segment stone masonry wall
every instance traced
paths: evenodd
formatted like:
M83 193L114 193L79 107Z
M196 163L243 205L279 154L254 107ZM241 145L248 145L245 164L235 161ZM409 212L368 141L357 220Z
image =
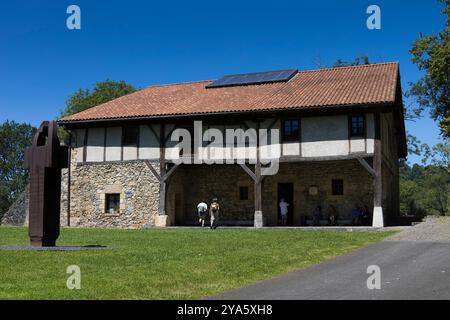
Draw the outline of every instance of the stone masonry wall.
M76 155L73 151L72 156L71 179L70 226L114 228L141 228L154 225L154 216L158 212L159 190L159 183L145 164L140 161L99 163L91 164L75 164ZM120 208L119 213L111 214L105 212L106 193L120 194Z
M263 212L266 215L268 224L276 224L278 211L277 204L277 193L278 183L285 183L292 182L294 186L294 224L300 224L300 216L306 216L311 217L314 210L317 205L321 205L323 217L326 218L329 205L334 205L337 210L340 219L350 219L352 210L356 204L360 206L367 205L371 213L373 205L373 181L368 173L357 160L345 160L339 161L283 163L280 164L280 169L277 175L273 176L269 176L265 178L263 193ZM343 195L332 195L332 179L343 179L344 192ZM310 187L317 187L318 191L316 195L310 194Z
M325 218L327 214L328 205L332 204L336 207L341 218L350 218L351 211L355 204L368 206L372 211L373 197L373 188L372 179L367 172L356 159L342 161L281 163L278 175L265 177L263 188L263 211L267 225L276 225L278 212L278 183L293 183L294 191L294 224L300 224L300 215L311 216L314 209L317 205L321 205ZM168 213L175 218L171 222L178 225L195 223L197 218L196 207L199 201L204 200L210 203L213 196L217 196L221 205L221 221L252 222L254 213L254 191L253 182L239 165L189 165L187 166L180 166L174 174L173 178L176 183L171 182L169 190L168 201L173 202L173 185L177 186L181 204L178 206L185 209L183 213L173 211L175 205L168 205ZM332 179L342 179L344 183L344 195L332 195ZM239 200L239 186L248 186L248 200ZM318 195L310 195L309 190L311 186L318 187Z

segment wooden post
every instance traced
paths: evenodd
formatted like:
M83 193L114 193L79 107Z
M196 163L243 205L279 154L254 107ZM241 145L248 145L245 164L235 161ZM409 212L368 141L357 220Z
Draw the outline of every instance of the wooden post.
M372 227L384 227L384 222L382 202L382 157L381 134L381 123L380 114L376 113L374 118L375 122L375 133L374 146L373 169L375 171L374 184L374 193L373 214Z
M261 123L257 122L256 131L256 153L255 176L254 184L255 198L255 202L254 225L255 228L261 228L264 224L263 220L262 205L262 188L261 167L260 154L259 143L260 145L259 138L259 134L260 124Z
M166 172L165 149L165 128L164 124L160 124L160 133L159 137L160 143L160 186L159 203L159 207L158 211L159 215L165 215L166 199L166 178L165 180Z

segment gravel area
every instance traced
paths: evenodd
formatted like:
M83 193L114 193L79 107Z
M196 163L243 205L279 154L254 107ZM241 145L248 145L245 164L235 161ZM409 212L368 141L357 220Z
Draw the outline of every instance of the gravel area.
M442 217L430 216L425 219L425 221L402 231L393 236L385 240L389 241L450 241L450 216Z

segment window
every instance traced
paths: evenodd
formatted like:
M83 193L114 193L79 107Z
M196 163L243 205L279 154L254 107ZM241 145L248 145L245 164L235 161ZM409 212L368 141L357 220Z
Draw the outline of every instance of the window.
M350 137L361 137L365 136L365 116L363 115L359 115L355 116L351 116L350 119Z
M248 187L245 186L241 186L239 189L239 194L240 200L248 200Z
M106 194L105 199L106 200L105 211L108 214L118 214L120 211L120 194Z
M137 145L137 144L139 133L138 127L125 127L123 130L123 144L124 146Z
M298 141L299 139L299 120L284 120L283 123L283 141Z
M332 182L332 195L342 195L344 194L344 190L343 181L342 179L333 179Z

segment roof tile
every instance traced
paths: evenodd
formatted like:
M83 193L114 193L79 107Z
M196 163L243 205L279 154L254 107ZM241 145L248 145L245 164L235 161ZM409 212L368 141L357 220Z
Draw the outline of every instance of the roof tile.
M206 81L152 86L144 89L61 119L60 122L108 119L168 116L210 113L218 113L269 110L313 108L326 106L361 105L384 103L394 103L398 76L399 63L385 63L379 64L325 69L299 72L290 81L286 82L241 86L214 88L204 88L213 81Z

